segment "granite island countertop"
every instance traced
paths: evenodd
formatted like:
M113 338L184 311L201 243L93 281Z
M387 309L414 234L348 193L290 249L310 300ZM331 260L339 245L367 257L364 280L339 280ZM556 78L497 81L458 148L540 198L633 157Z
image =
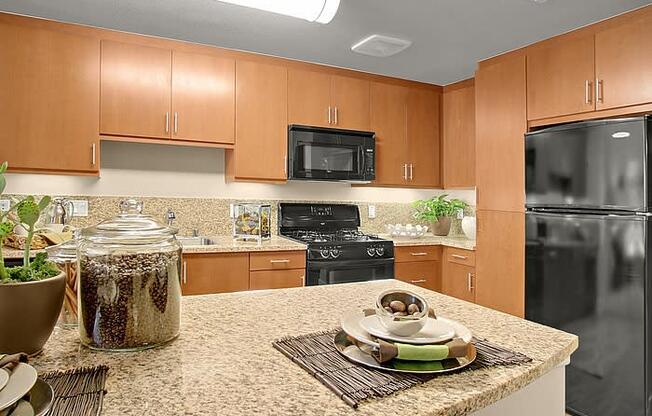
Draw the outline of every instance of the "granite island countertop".
M481 409L518 390L567 360L579 343L576 336L398 281L371 282L201 296L183 298L181 333L178 339L163 347L136 353L112 353L94 352L79 346L77 331L57 329L46 345L42 354L31 361L40 372L75 367L105 364L110 367L103 416L132 415L317 415L361 415L459 416ZM368 307L379 292L391 288L408 288L424 295L440 315L455 319L468 326L475 334L531 356L533 362L524 365L495 367L441 376L425 383L384 398L363 402L357 410L352 409L318 381L273 348L271 342L277 338L320 331L338 326L341 313L346 309Z

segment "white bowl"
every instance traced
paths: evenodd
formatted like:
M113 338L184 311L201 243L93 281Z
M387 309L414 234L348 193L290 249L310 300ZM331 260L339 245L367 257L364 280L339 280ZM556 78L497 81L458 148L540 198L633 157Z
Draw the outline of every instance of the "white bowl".
M383 292L377 297L375 307L378 318L381 324L391 333L399 336L406 337L412 336L421 330L426 324L429 311L429 307L425 299L415 293L401 290L388 290ZM383 307L383 303L392 301L395 300L401 300L406 306L413 303L418 305L420 309L419 315L396 316L390 313Z

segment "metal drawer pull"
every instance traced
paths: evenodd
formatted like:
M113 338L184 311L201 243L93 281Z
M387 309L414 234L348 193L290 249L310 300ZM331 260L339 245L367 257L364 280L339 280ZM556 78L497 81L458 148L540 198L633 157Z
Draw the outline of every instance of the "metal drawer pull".
M165 133L169 133L169 112L166 112L165 117Z
M338 108L336 107L334 107L334 124L337 125L338 123Z
M467 272L467 284L468 290L469 292L473 291L474 288L473 283L473 273L469 272L468 274Z
M591 85L592 83L588 80L586 80L585 83L585 104L591 104Z
M403 167L404 172L403 177L403 179L407 181L408 177L408 171L407 173L408 165L406 164L404 164Z
M328 109L328 123L331 124L332 124L331 111L331 106L329 106Z
M603 80L600 80L596 79L596 102L599 103L603 103L603 88L604 90Z
M413 180L413 164L409 164L409 172L410 172L409 176L409 180Z
M288 263L291 261L288 259L281 259L277 260L273 259L269 261L273 264L282 263Z
M426 252L419 252L415 253L409 253L413 256L426 256L429 254Z
M457 254L452 254L451 257L458 259L465 260L467 259L467 256L465 256Z
M183 284L187 284L187 262L185 261L184 260L183 265L182 278Z
M92 159L92 166L95 166L96 164L96 145L94 142L91 147Z
M174 112L174 133L177 134L178 132L178 113L176 112Z
M420 279L416 280L411 280L410 283L414 284L421 283L425 283L428 281L425 279Z

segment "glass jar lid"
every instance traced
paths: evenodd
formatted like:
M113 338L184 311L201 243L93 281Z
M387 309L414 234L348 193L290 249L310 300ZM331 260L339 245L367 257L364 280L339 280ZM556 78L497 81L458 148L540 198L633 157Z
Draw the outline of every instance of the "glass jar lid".
M77 258L77 253L79 232L75 231L73 239L64 242L53 246L46 247L45 250L48 255L48 259L56 263L62 264L65 263L76 262Z
M95 226L82 230L82 236L92 241L104 243L133 244L151 243L169 239L175 235L178 231L177 229L160 223L152 217L142 213L143 207L143 203L134 199L122 200L119 205L120 211L116 217L101 222Z

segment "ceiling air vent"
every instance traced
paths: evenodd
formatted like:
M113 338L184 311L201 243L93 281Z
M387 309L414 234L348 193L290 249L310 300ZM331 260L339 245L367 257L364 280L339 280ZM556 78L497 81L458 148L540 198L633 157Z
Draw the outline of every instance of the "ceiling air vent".
M351 50L358 53L378 57L387 57L398 53L409 47L412 43L411 41L382 35L374 34L363 39L352 46Z

